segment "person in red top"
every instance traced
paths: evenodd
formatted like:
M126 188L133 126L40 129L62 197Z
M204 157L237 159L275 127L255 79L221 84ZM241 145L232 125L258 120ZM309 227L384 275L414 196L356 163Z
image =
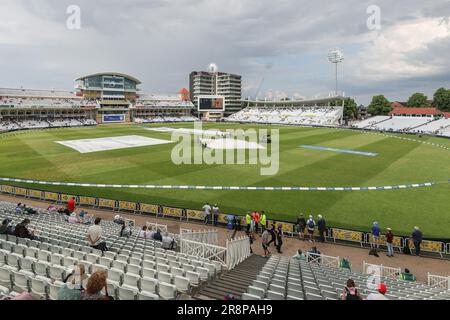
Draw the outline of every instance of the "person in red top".
M75 202L75 198L73 197L68 201L67 206L67 208L70 214L71 213L75 211L75 207L76 203Z
M255 211L252 213L252 217L255 223L255 233L258 234L260 220L260 216L259 212Z

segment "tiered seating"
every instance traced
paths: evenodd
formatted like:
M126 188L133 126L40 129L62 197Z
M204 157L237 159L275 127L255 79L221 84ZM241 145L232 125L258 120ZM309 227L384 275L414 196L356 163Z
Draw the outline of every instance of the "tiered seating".
M388 120L375 124L367 128L378 130L389 131L409 131L415 128L426 124L434 119L430 117L403 117L393 116Z
M352 126L356 128L367 128L371 126L387 120L390 119L390 116L377 116L363 120L359 122L354 123Z
M281 108L269 107L248 107L226 118L226 121L232 121L256 123L287 124L312 125L322 125L327 126L338 125L342 114L342 108L336 107L285 107Z
M428 134L439 134L441 130L443 132L446 128L450 129L450 118L447 119L443 118L438 120L430 122L423 126L418 127L412 130L412 132Z
M56 299L59 288L63 285L62 281L74 264L84 264L89 275L100 269L108 271L108 293L119 300L132 299L175 299L179 293L189 294L192 288L198 287L203 282L207 282L221 272L221 263L162 249L162 243L138 237L135 229L131 237L118 237L120 226L112 222L102 222L103 236L110 250L103 253L86 245L85 237L88 226L68 223L63 216L37 209L39 213L30 217L32 221L31 228L36 231L40 241L19 238L4 235L0 236L0 294L16 294L23 291L28 291L42 298ZM0 219L9 217L17 224L25 217L14 212L14 204L0 202Z
M27 129L40 129L44 128L65 127L69 127L90 126L98 124L95 120L91 119L79 119L81 120L73 119L48 119L46 120L34 120L12 121L4 121L0 123L0 131L5 131Z
M293 258L272 256L248 289L246 294L243 294L242 298L248 300L270 299L321 300L335 300L339 299L346 282L350 278L354 280L360 293L363 298L375 290L368 287L371 282L370 275L350 271L350 270L331 267L316 263L309 263L306 261L299 261ZM389 279L382 277L380 280L386 284L388 288L387 298L391 300L442 300L440 299L450 300L450 291L444 289L434 288L428 286L420 283Z
M198 121L198 118L196 118L192 116L157 116L153 117L149 117L143 118L141 117L133 119L135 123L158 123L179 122L191 122Z

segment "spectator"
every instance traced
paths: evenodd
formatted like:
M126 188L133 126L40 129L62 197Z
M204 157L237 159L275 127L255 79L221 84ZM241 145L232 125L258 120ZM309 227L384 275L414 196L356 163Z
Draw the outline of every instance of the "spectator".
M100 225L101 219L102 218L96 218L94 222L94 225L90 226L87 231L87 239L89 243L90 246L96 249L98 249L102 251L108 251L106 244L102 239L102 229Z
M246 231L246 235L248 236L250 245L250 253L253 254L252 245L254 241L254 237L252 233L248 231Z
M394 236L391 228L387 228L386 239L386 244L388 252L387 256L389 257L393 257L394 255L393 244L393 240Z
M82 296L82 300L113 300L113 298L108 296L107 283L107 275L106 271L95 271L90 277L87 283L86 290ZM102 293L102 290L105 290L105 294Z
M245 217L247 227L246 231L249 232L250 232L251 226L252 216L251 218L250 211L248 211Z
M15 209L15 213L17 214L21 214L23 213L22 204L20 203L18 203Z
M85 267L82 263L78 265L75 265L71 273L67 276L65 280L65 284L61 287L58 293L58 300L82 300L82 293L86 287L88 277L85 273Z
M405 268L404 272L400 274L400 279L406 281L416 281L416 277L412 274L408 268Z
M146 225L144 225L138 235L141 239L142 238L146 239L147 238L149 234L147 230L148 229Z
M22 206L22 212L29 215L32 214L37 214L37 211L32 208L28 207L24 204Z
M55 206L51 205L47 208L47 211L50 213L54 213L58 212L58 210Z
M212 210L210 205L208 204L210 203L205 203L205 204L202 208L204 211L204 220L205 224L209 224L211 214L211 210Z
M318 250L316 246L315 246L308 250L308 251L310 258L307 260L310 261L314 260L320 263L321 261L320 257L321 253L320 250Z
M360 296L353 279L348 279L345 287L344 288L342 295L342 300L362 300L361 296Z
M304 217L303 213L300 213L298 220L297 218L296 229L297 234L298 232L299 240L305 240L304 236L304 232L306 227L306 221Z
M309 242L313 242L314 240L314 232L316 223L315 222L312 215L310 215L308 220L307 223L307 227L309 238Z
M67 211L68 209L69 213L71 213L75 211L76 207L75 197L72 197L72 198L68 200L67 205Z
M10 221L12 220L7 218L2 221L2 225L0 227L0 234L14 235L14 230L12 226L10 225L12 221Z
M162 240L162 236L160 231L159 228L153 236L153 240L154 240L162 242L163 238Z
M36 240L37 238L38 237L34 236L34 232L29 230L28 227L31 221L27 218L25 219L15 227L14 234L16 237L23 238L27 238L32 240Z
M231 239L234 239L237 233L240 229L240 218L239 218L236 216L234 216L233 223L233 232L231 236Z
M292 257L298 260L302 260L302 261L306 260L306 256L303 253L301 249L298 249L298 250L297 254Z
M259 228L260 219L260 215L258 211L255 210L252 214L252 219L254 223L254 229L253 231L257 234L258 234Z
M162 237L163 246L164 248L168 248L169 250L173 250L175 246L176 243L174 238L169 236L169 235L166 231Z
M234 215L230 214L229 213L226 217L227 225L227 237L229 240L230 236L230 233L233 231L234 227L234 223L235 219Z
M282 225L280 224L279 223L276 233L277 244L276 249L277 247L277 252L281 254L282 253L281 249L283 242L283 234Z
M213 222L214 226L217 226L219 215L220 211L219 213L219 208L217 204L215 204L212 208L213 218Z
M378 286L377 291L378 289L378 293L371 293L367 296L365 300L388 300L385 296L387 289L386 285L383 283L379 283Z
M267 219L266 215L264 211L261 212L260 222L262 230L263 233L266 230L267 226Z
M351 270L351 262L346 258L342 258L344 259L340 260L340 268Z
M416 256L420 256L420 246L422 242L423 238L423 235L419 227L415 226L412 234L412 238L415 249L415 252Z
M116 215L114 218L113 222L117 224L125 225L125 221L124 221L123 217L119 216L121 215Z
M321 242L325 242L326 224L326 222L324 218L319 213L317 223L319 234L319 238Z
M271 236L271 240L267 243L268 248L273 241L275 247L276 245L277 247L276 234L276 227L274 222L272 222L271 226L271 230L270 228L269 232Z
M123 224L121 228L121 230L119 236L122 237L127 237L131 236L131 233L132 235L131 229L124 224Z
M78 220L75 212L72 212L69 217L68 220L69 223L76 223L80 222Z
M372 227L371 231L372 237L371 248L376 249L378 250L379 248L380 229L379 225L377 221L374 221Z
M264 257L268 257L270 254L267 244L269 240L268 241L269 236L269 232L267 229L263 231L262 237L262 245L264 252Z

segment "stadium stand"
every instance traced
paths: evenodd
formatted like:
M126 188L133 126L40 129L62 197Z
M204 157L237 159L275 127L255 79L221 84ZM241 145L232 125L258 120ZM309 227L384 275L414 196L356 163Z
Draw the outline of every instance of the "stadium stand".
M303 125L317 125L328 126L339 125L339 121L342 116L342 108L336 107L266 107L248 107L224 119L227 121L239 122L258 123L285 124L294 125L292 124Z
M376 130L391 131L411 131L416 128L432 122L435 119L431 117L409 117L393 116L387 120L374 124L367 128Z
M16 295L24 291L30 292L38 298L55 300L59 289L63 284L63 280L74 264L83 264L90 275L97 270L107 270L108 274L107 286L109 294L119 300L136 300L175 299L181 294L191 294L194 289L214 279L220 272L218 265L208 259L188 255L164 249L161 242L138 237L138 229L134 229L130 237L119 237L120 225L110 221L102 221L103 237L110 251L102 252L87 245L86 236L88 225L68 223L63 215L52 213L36 208L38 214L31 216L31 226L40 240L31 240L8 235L0 235L0 295ZM23 215L14 213L15 204L0 202L0 219L9 218L16 224L23 219Z
M364 274L336 267L324 265L316 262L300 261L295 258L272 256L267 262L255 279L242 296L242 300L340 300L345 283L349 278L354 280L363 299L369 294L376 291L373 286L375 279L386 284L388 288L387 298L391 300L450 300L450 291L442 288L434 288L420 283L404 281L385 277L376 278L368 274Z
M357 122L353 124L353 127L358 128L368 128L372 126L387 120L390 119L390 116L377 116Z

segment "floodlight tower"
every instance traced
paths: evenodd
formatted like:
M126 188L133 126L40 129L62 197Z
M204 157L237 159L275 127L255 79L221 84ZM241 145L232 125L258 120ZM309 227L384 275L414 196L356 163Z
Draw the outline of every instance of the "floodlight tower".
M335 75L336 87L335 91L337 97L338 94L338 64L342 62L344 60L344 56L342 50L338 48L332 48L334 49L330 49L328 53L328 61L331 63L335 64Z

